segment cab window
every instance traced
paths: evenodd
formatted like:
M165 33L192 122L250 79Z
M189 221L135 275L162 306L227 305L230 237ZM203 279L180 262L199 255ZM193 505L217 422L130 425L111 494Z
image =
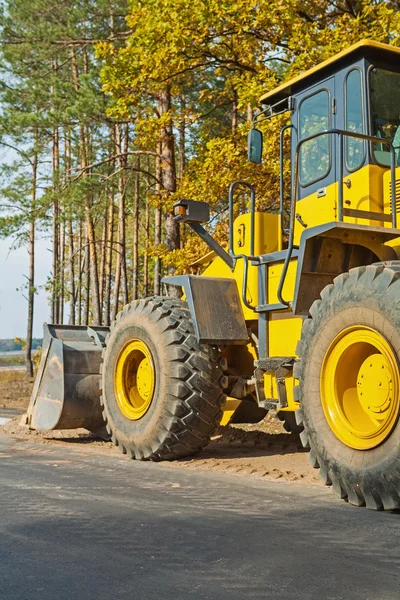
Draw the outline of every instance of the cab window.
M396 160L396 164L400 166L400 74L390 71L378 68L373 68L370 72L371 117L372 135L387 140L391 141L395 149ZM386 166L390 166L390 151L388 146L382 143L373 143L373 151L375 160L380 164Z
M362 91L361 74L358 69L353 69L348 74L345 81L345 130L356 133L364 133L363 120L363 112ZM360 168L364 161L364 141L357 138L345 137L346 160L346 164L348 171L354 171Z
M300 153L300 185L307 186L327 176L330 170L331 158L331 145L329 135L324 135L308 141L301 146ZM303 100L299 109L299 122L300 140L330 128L330 107L329 94L327 90L321 90L316 93Z

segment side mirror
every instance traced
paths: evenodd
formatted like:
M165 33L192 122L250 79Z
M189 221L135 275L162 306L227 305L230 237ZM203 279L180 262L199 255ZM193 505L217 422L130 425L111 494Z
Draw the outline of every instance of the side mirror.
M249 131L248 138L248 160L254 163L258 163L258 164L262 163L263 140L263 136L261 131L254 128Z
M189 223L207 223L210 218L210 209L208 203L200 201L182 199L174 204L174 220Z

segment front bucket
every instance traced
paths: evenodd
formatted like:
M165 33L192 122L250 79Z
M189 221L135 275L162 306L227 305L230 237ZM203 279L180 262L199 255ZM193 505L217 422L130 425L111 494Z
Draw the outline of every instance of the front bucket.
M100 403L100 390L99 386L101 357L105 337L109 330L109 327L97 327L50 325L44 323L44 329L41 361L28 408L28 425L34 429L54 430L84 428L104 438L108 438L105 428Z

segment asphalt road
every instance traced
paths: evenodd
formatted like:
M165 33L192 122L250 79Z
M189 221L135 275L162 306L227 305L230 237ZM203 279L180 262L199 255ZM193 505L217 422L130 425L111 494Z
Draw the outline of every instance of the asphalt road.
M336 500L327 489L314 486L247 480L170 468L159 464L137 463L122 457L95 454L86 448L68 448L13 441L0 437L0 600L126 600L271 600L400 600L400 514L372 512L354 508Z
M4 407L0 407L0 426L5 424L13 418L23 414L25 411L22 409L8 408Z

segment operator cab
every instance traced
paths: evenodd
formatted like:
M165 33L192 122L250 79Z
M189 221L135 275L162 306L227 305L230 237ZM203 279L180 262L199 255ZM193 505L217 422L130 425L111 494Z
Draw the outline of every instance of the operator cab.
M365 226L396 227L400 200L392 206L391 191L392 181L397 180L396 187L400 187L400 141L400 49L384 44L367 40L360 42L303 74L264 95L260 101L268 106L254 118L254 127L249 136L249 158L254 162L261 162L262 134L257 129L257 123L287 111L291 114L290 124L282 129L281 146L285 135L291 135L291 180L285 183L290 186L295 217L294 228L294 245L299 246L301 235L305 229L330 222L342 221ZM283 189L281 189L281 213L283 209Z
M313 301L318 299L322 289L333 282L336 276L357 267L379 261L396 260L400 252L400 231L398 225L400 205L400 49L368 40L360 42L294 79L265 94L260 100L267 107L256 115L249 136L249 159L254 162L262 162L263 135L257 124L286 112L291 117L280 131L280 214L259 213L255 209L255 189L248 181L234 181L229 188L229 250L222 248L200 224L208 221L209 212L197 202L182 199L175 206L175 219L186 222L201 237L220 260L211 263L202 275L235 277L241 288L241 301L245 318L249 320L258 314L261 333L267 329L266 322L274 322L276 312L285 311L284 318L307 314ZM234 217L235 190L246 186L250 194L250 212ZM281 355L283 350L270 347L270 354ZM285 154L289 135L290 139L290 156ZM290 169L285 169L284 160L290 160ZM290 206L285 206L285 198L290 198ZM284 173L290 173L286 182Z

